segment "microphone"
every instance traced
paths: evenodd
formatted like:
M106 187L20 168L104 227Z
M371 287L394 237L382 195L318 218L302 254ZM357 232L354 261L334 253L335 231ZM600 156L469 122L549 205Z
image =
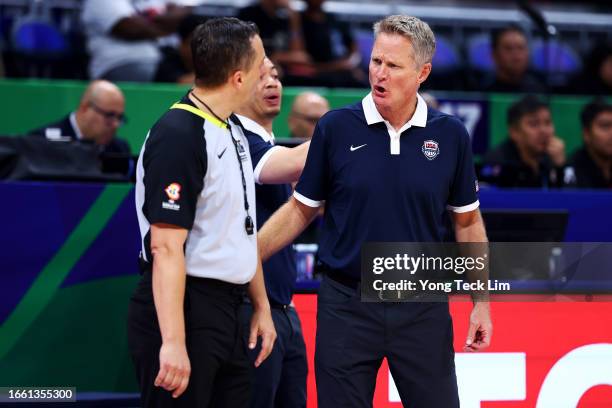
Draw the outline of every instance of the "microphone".
M531 20L534 24L545 37L557 35L556 27L554 25L547 23L541 11L532 6L528 1L524 0L518 0L517 2L520 9L528 15Z
M517 0L518 7L524 12L526 13L541 34L544 44L544 66L547 73L549 73L551 66L551 58L549 50L549 43L551 38L557 34L557 30L554 25L547 23L541 11L534 7L527 0ZM552 80L550 75L546 75L545 82L546 90L547 95L551 88Z

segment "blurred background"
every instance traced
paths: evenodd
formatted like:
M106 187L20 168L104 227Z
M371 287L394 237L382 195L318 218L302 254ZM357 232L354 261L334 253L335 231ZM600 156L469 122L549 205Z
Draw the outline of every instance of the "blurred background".
M257 23L268 55L278 67L284 87L281 112L273 124L278 143L291 146L310 138L317 119L328 110L358 101L369 92L367 71L373 42L372 23L390 14L411 14L428 22L437 37L432 74L419 90L431 107L460 117L470 134L480 186L480 202L491 241L550 242L550 255L543 265L517 253L515 279L526 292L546 293L548 302L494 304L498 341L484 357L458 355L458 374L463 406L476 407L485 400L488 407L589 408L612 407L611 349L583 349L594 344L612 345L612 251L600 246L597 260L580 268L574 261L594 249L585 243L612 241L612 2L603 1L526 1L250 0L0 0L0 209L3 231L0 243L0 386L76 386L81 406L137 406L136 381L126 347L125 310L138 276L139 239L133 197L134 163L151 124L189 89L194 77L189 44L194 27L212 17L234 16ZM299 293L295 299L304 327L310 362L313 358L318 220L295 243ZM576 376L590 380L578 389L550 374L562 359L580 348ZM475 366L507 385L483 396L469 382ZM398 406L388 372L381 370L375 406ZM453 307L456 333L463 333L468 310L463 302ZM313 374L309 380L309 407L315 407ZM572 268L563 268L564 257L573 260ZM575 243L569 254L563 243Z

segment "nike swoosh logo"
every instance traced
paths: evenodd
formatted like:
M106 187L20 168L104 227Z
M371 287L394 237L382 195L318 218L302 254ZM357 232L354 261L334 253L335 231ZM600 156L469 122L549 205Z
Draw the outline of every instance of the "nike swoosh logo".
M357 150L363 147L367 146L367 144L365 144L358 146L354 147L352 144L350 147L350 151L352 152Z
M227 146L219 155L218 153L218 158L220 159L223 155L227 149Z

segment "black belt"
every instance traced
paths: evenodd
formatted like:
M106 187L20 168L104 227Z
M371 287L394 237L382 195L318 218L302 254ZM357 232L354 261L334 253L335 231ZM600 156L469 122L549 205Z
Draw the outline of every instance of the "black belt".
M329 268L325 268L324 271L327 277L336 282L343 285L356 290L358 289L361 282L360 280L349 276L337 270Z
M195 288L201 287L206 290L213 290L216 292L226 293L231 295L237 297L239 301L242 296L247 292L249 284L248 283L242 284L233 283L212 278L196 277L198 276L186 275L186 283L191 285Z
M276 309L285 310L289 308L291 306L287 304L283 304L274 302L270 302L270 306L272 309Z
M242 297L248 290L249 283L242 284L238 284L220 280L218 279L201 277L189 275L186 275L186 282L187 282L196 287L201 287L221 292L227 293L234 296ZM141 257L139 259L141 273L145 280L152 280L152 265Z
M285 310L292 306L290 304L286 304L275 302L269 299L270 308L275 309ZM243 299L243 303L252 305L250 298L245 296Z

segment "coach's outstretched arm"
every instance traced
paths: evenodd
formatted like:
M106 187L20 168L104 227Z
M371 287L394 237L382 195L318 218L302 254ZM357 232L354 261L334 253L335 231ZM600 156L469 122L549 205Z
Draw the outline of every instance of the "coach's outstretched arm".
M291 148L280 146L274 146L274 151L270 157L266 162L259 176L259 182L262 184L277 184L297 182L303 170L310 144L310 140L295 147Z
M484 350L490 345L493 327L490 315L490 307L487 295L480 298L473 296L474 306L470 316L470 322L464 350L470 352ZM484 225L480 212L477 208L476 210L460 213L453 213L453 218L455 226L455 233L456 241L467 243L488 242Z
M258 233L258 245L262 263L275 253L290 243L307 227L317 214L319 207L311 207L306 205L291 197L288 202L276 211L263 226Z

